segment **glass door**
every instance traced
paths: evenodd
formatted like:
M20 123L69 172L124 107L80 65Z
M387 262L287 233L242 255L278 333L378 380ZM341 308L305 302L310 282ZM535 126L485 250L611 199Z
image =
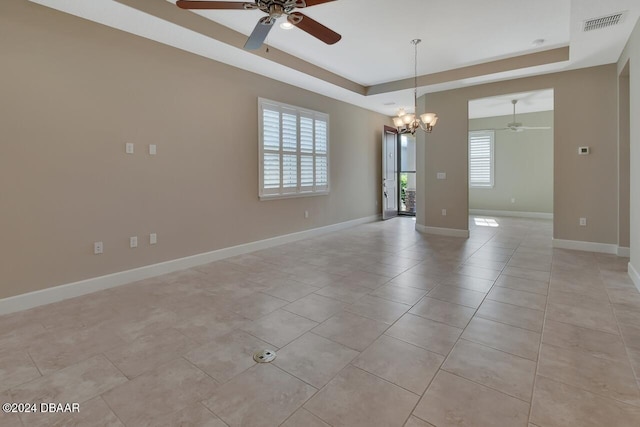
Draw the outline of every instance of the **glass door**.
M398 215L404 215L415 216L416 212L416 137L409 134L404 134L400 136L398 146L398 181L400 189L398 196Z

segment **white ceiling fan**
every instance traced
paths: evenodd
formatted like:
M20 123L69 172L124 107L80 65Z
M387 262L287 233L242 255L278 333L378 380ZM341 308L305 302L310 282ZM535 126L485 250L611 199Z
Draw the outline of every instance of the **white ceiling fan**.
M513 121L510 123L508 123L506 128L493 129L493 130L500 131L522 132L526 130L547 130L552 128L548 126L539 127L525 126L524 127L522 123L516 122L516 105L519 100L515 99L510 102L513 104Z

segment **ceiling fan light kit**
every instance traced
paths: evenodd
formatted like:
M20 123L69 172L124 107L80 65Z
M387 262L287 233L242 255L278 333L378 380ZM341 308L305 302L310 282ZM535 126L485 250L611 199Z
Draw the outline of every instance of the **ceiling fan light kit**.
M398 116L393 118L394 125L400 134L410 133L414 136L418 128L430 134L438 120L437 114L430 112L422 114L418 119L415 114L407 114L402 107L398 112ZM417 111L417 46L421 41L421 39L415 39L410 42L414 45L414 111Z
M277 20L285 15L287 20L279 26L284 29L290 29L295 26L323 42L330 45L335 44L341 39L341 35L307 16L294 10L331 2L336 0L257 0L253 2L223 1L201 1L179 0L175 3L179 8L189 10L260 10L268 15L259 20L244 46L248 50L254 50L260 48Z

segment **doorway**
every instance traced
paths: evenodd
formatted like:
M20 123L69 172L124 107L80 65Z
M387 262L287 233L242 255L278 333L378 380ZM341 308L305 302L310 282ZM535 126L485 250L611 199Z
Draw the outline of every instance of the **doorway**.
M416 141L415 136L408 134L399 134L395 128L385 127L383 134L382 149L382 197L383 205L382 214L384 220L399 216L416 216Z
M500 216L545 219L553 219L554 183L554 134L553 130L554 112L554 89L547 89L529 92L514 93L469 101L469 133L468 137L469 159L469 215L483 217Z

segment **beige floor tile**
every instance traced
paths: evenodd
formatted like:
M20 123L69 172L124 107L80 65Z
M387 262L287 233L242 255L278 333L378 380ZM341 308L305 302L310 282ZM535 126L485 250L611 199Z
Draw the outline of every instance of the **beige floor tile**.
M640 325L635 325L621 324L620 327L622 336L627 347L633 349L640 350Z
M288 304L288 302L282 299L277 298L263 293L257 292L237 300L229 309L234 312L252 320L255 320L268 314Z
M418 396L353 366L348 366L321 391L303 406L308 410L334 427L344 426L355 427L368 427L376 425L385 426L401 426L405 422L418 399Z
M273 349L271 345L261 340L242 331L233 331L195 349L186 354L185 358L219 382L224 383L254 365L253 354L257 351L264 349Z
M627 356L621 336L580 327L547 319L545 323L542 339L543 343L549 344L554 346L586 353L592 356L614 361L625 361Z
M476 311L472 308L432 298L425 297L408 312L432 320L440 322L459 328L464 329Z
M514 305L537 310L544 311L546 306L546 301L547 297L543 295L527 292L501 287L496 287L491 290L487 296L487 299Z
M435 287L439 282L441 280L439 276L437 277L430 277L422 275L414 274L409 273L405 272L393 278L388 284L395 286L410 287L420 289L427 291Z
M491 300L487 298L477 311L476 315L483 318L530 330L536 332L542 332L544 317L544 312Z
M211 397L203 402L205 406L211 410L230 426L253 426L257 427L278 425L283 422L317 391L314 388L274 366L270 364L258 364L239 375L216 390Z
M17 325L12 329L6 331L0 335L0 348L3 349L19 350L23 349L27 349L35 343L45 339L47 335L47 331L43 326L38 323L29 323L22 325Z
M102 398L98 396L80 405L80 412L61 417L62 418L48 425L54 427L69 427L73 426L92 427L124 427L124 425L111 410Z
M162 420L154 421L154 427L174 427L178 426L183 427L226 427L228 425L200 403L195 403L182 410L166 416Z
M370 272L364 271L354 271L343 277L343 281L367 287L371 289L375 289L386 283L393 277L401 274L404 269L399 269L395 274L391 274L391 276L376 274ZM383 267L387 268L391 268L393 267L383 265Z
M14 388L10 390L11 402L51 402L70 403L75 402L81 404L119 385L126 383L127 379L117 368L102 355L99 355ZM59 416L43 418L39 413L22 414L24 425L49 425L54 417L56 421L63 418L63 414L56 414Z
M369 293L371 289L363 286L344 283L345 282L337 282L337 284L330 285L322 288L315 292L315 294L333 299L350 304L355 302Z
M345 307L345 311L390 324L394 323L398 319L412 307L406 304L398 303L385 299L367 295L356 302Z
M548 282L541 281L537 281L528 279L505 275L501 275L494 284L497 286L502 287L540 294L547 295L549 286Z
M445 285L440 285L428 293L428 297L450 302L456 304L462 305L473 308L479 307L486 295L485 293L473 291Z
M0 410L0 424L4 427L24 427L17 412L14 413L10 412L8 413ZM13 402L12 398L8 392L0 392L0 403L9 403Z
M318 290L318 287L308 285L292 280L281 280L261 291L267 294L290 302L293 302L310 294Z
M243 328L243 330L277 347L282 347L316 326L318 323L284 310L277 310L255 321Z
M442 280L441 284L453 285L462 288L470 290L475 291L486 293L490 290L494 283L494 281L475 277L468 276L460 274L454 274L447 277Z
M635 427L640 425L640 408L610 399L604 398L584 390L543 377L538 376L535 385L531 414L531 422L538 426L549 427L565 427L569 426L592 427L612 426L621 427Z
M442 369L499 391L530 403L536 369L536 363L532 361L462 339L458 341L442 367Z
M431 424L426 422L412 415L409 419L405 424L404 427L435 427Z
M547 318L561 322L592 329L615 334L619 334L618 326L612 311L607 304L602 304L603 310L596 310L588 308L579 307L569 304L559 304L549 300L547 306L547 310L546 314Z
M315 294L311 294L281 308L282 309L318 322L323 322L335 314L343 310L348 304L334 299L325 297Z
M636 325L640 325L640 308L632 308L628 306L621 304L613 304L614 314L619 323L623 324Z
M409 287L404 287L389 285L385 285L372 292L371 295L397 302L405 304L413 305L426 294L426 290Z
M283 427L332 427L305 409L301 408L288 418L286 422L281 425Z
M0 392L6 391L10 388L33 380L41 376L39 371L26 350L20 350L14 351L10 349L0 350Z
M388 324L346 312L342 312L335 315L312 330L312 332L358 351L362 351L380 336L389 326Z
M585 353L544 344L541 348L538 375L578 387L599 395L635 405L640 405L640 392L630 365L628 361L613 361L595 357Z
M433 353L386 335L383 335L377 340L355 360L351 364L417 394L422 394L444 360L443 356Z
M457 273L464 275L495 281L500 274L500 270L496 270L474 266L468 265L464 265L458 269Z
M198 313L187 317L181 318L174 328L186 336L202 344L209 342L236 329L239 329L250 324L251 320L232 312L221 309L213 309Z
M142 336L161 330L167 329L177 324L179 317L176 313L161 307L146 307L143 299L134 304L138 307L121 312L116 319L108 323L108 327L113 330L116 335L126 342L130 342Z
M526 279L534 281L543 282L548 283L550 278L550 273L546 271L542 271L529 269L520 267L511 267L507 266L502 272L502 275L504 275Z
M175 329L169 329L143 336L130 343L125 344L112 350L105 352L105 356L122 372L129 378L134 378L142 373L155 368L178 357L183 354L198 346L196 342L185 336Z
M210 377L185 360L180 358L145 373L101 395L109 406L122 422L127 426L156 425L167 417L186 408L197 401L205 399L212 395L217 386L216 382Z
M307 333L278 351L276 360L272 363L298 378L319 389L327 383L353 359L358 356L359 352L312 333Z
M506 262L495 261L486 259L471 257L464 262L464 266L470 266L483 268L493 270L500 271L506 266Z
M537 360L539 343L541 334L531 331L496 322L478 317L474 317L462 335L462 338L500 350L508 353L535 361Z
M444 371L440 371L431 384L414 411L415 415L439 427L458 426L478 427L493 426L526 427L528 422L529 404L484 386L464 379Z
M437 322L418 316L410 314L406 314L400 319L388 330L386 334L430 351L446 356L452 348L462 332L462 329L457 328Z

